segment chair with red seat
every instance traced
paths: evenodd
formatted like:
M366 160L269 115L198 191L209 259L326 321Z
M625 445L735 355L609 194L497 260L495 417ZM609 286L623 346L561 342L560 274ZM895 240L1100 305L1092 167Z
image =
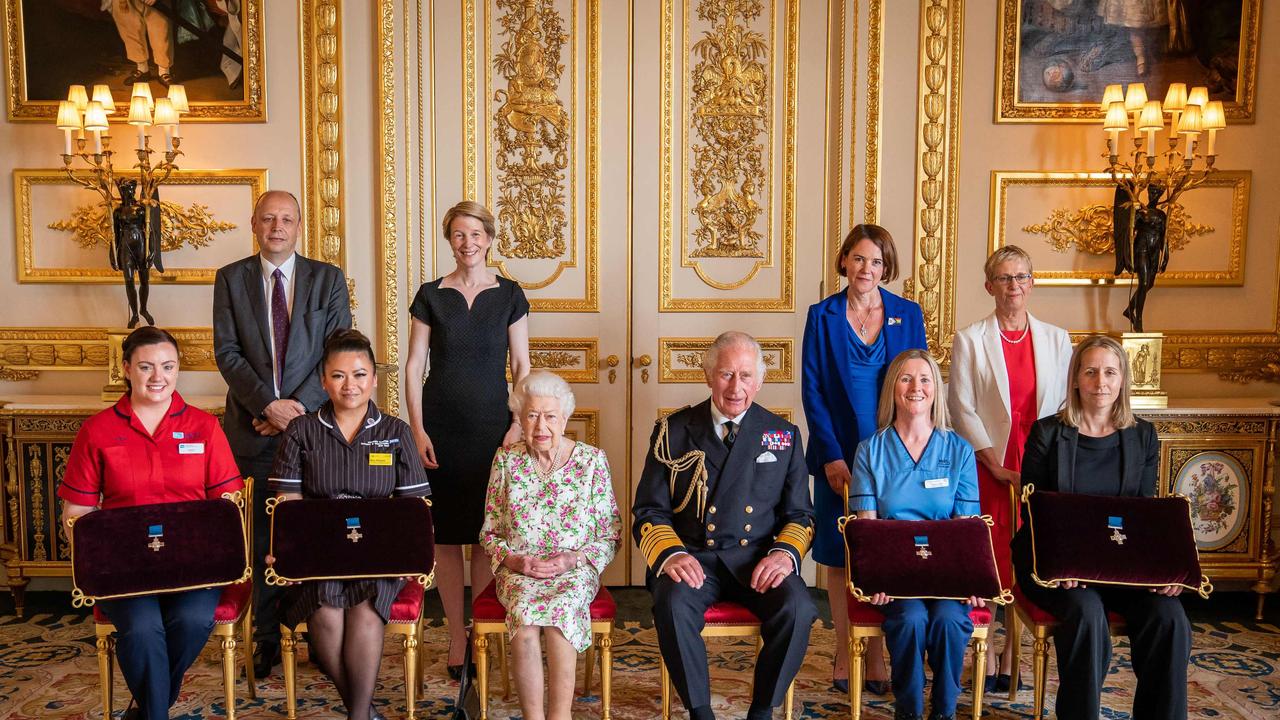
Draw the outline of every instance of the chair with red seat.
M226 716L231 720L235 719L236 653L240 641L244 643L245 673L249 698L256 699L256 685L253 666L252 620L251 614L252 578L241 582L225 586L215 610L212 638L219 638L223 654L223 670ZM115 626L102 611L100 605L95 604L93 610L104 718L111 717L113 700L113 677L115 662ZM253 478L245 478L242 491L246 547L252 548L252 506ZM237 642L237 630L243 639Z
M885 617L876 606L856 600L848 591L846 601L848 607L849 631L849 695L852 720L859 720L861 713L861 701L867 641L874 637L883 637L882 623ZM989 630L993 614L989 607L970 608L969 616L974 626L971 642L974 651L973 674L973 719L978 720L981 716Z
M422 667L418 660L418 649L422 640L424 626L422 614L426 587L414 580L408 580L393 602L385 629L387 633L402 636L402 644L404 651L404 679L407 713L409 720L416 718L416 704L417 692L422 683ZM296 719L296 659L297 635L307 631L307 624L302 622L292 629L281 624L281 638L282 660L285 682L287 718Z
M731 601L720 601L712 604L704 613L704 627L701 633L703 638L720 637L755 638L758 650L762 642L760 631L761 621L745 606ZM671 715L671 698L672 686L668 669L663 658L659 655L661 679L661 716L663 720L669 720ZM786 720L792 720L792 710L794 695L794 679L787 689L784 706L784 716Z
M1048 663L1048 642L1058 624L1057 618L1028 599L1016 584L1013 588L1014 599L1013 612L1009 614L1009 636L1013 643L1013 658L1009 700L1014 700L1019 686L1020 632L1020 623L1026 625L1033 635L1033 656L1032 660L1034 701L1033 717L1041 718L1044 706ZM1113 638L1125 634L1126 630L1123 618L1114 612L1108 612L1109 633Z
M488 657L489 635L499 634L501 652L499 656L505 699L510 698L510 684L506 658L506 611L497 597L495 584L491 582L472 602L473 631L481 720L486 720L488 716ZM612 630L616 616L616 605L608 589L601 586L590 605L591 631L595 641L586 651L584 676L584 692L590 692L593 683L592 676L597 645L600 653L602 720L609 720L611 716L611 696Z

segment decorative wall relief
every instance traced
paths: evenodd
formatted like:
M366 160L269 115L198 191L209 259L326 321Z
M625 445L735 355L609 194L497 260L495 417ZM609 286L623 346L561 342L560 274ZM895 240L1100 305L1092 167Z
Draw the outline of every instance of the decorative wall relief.
M705 383L705 376L702 365L705 350L715 339L711 337L699 338L660 338L658 351L659 383ZM758 341L762 347L766 371L765 381L771 383L787 383L795 381L794 362L794 338L773 338L759 337Z
M686 0L681 7L677 28L675 0L664 0L662 7L662 84L660 146L678 148L660 158L660 311L789 311L794 310L795 174L796 83L799 3L786 0Z
M486 185L488 202L498 221L490 265L523 286L534 310L589 311L598 310L598 246L599 0L487 0L485 8L487 90L486 123L488 144Z
M161 247L166 253L187 246L198 250L214 240L213 233L226 233L237 228L237 223L217 220L211 213L207 205L192 201L189 207L161 199ZM102 205L96 203L75 208L67 219L56 221L48 224L48 228L72 233L71 240L82 248L109 247L111 241L107 215Z
M1093 255L1112 254L1115 250L1113 227L1114 210L1112 206L1101 204L1091 204L1074 211L1064 208L1053 209L1044 223L1027 225L1022 228L1023 233L1046 236L1045 242L1057 252L1065 252L1072 250ZM1215 228L1209 225L1193 222L1185 207L1179 203L1169 206L1166 238L1172 250L1179 250L1185 247L1192 238L1213 233Z
M554 372L570 383L596 383L599 379L598 341L594 338L550 337L529 338L531 368L549 370ZM510 383L510 372L508 368L507 375Z
M96 370L108 367L109 349L106 329L92 328L40 328L0 327L0 364L7 372L22 373L35 371ZM207 328L167 328L179 342L180 360L183 369L217 371L212 345L212 330Z

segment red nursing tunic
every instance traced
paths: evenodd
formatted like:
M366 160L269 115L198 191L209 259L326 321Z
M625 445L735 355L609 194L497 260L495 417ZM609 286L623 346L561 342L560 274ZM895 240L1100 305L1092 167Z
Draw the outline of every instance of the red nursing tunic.
M243 484L227 440L216 418L212 415L188 404L175 392L168 412L152 433L148 433L133 412L130 396L126 393L112 406L86 419L75 439L58 492L59 497L73 504L109 508L214 498L241 488Z
M1003 353L1008 376L1011 420L1010 432L1002 464L1004 468L1020 472L1025 443L1031 427L1037 421L1036 387L1036 375L1033 342L1028 328L1020 341L1017 334L1011 335L1001 332ZM978 471L981 512L993 518L992 538L999 572L1003 587L1010 587L1013 582L1010 544L1016 525L1017 517L1010 504L1008 487L996 480L985 466L979 463Z

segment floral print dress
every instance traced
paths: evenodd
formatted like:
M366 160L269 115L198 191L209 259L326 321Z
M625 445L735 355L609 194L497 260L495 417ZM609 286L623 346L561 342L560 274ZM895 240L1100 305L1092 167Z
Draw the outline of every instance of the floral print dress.
M604 451L579 441L572 448L568 462L545 482L537 476L535 460L522 443L507 450L499 450L493 460L480 541L490 556L495 575L497 596L505 609L508 635L512 637L521 626L557 627L578 652L586 651L591 642L589 608L599 587L599 578L621 544L621 521L612 488L609 467ZM588 561L551 579L532 578L506 568L501 562L511 553L547 557L561 551L581 551Z

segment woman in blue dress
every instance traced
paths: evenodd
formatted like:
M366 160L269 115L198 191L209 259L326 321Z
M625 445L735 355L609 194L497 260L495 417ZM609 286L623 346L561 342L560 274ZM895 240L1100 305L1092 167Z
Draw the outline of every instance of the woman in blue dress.
M893 281L898 275L897 255L892 236L881 226L860 223L845 238L835 259L836 271L847 279L848 287L810 307L803 340L802 396L809 433L806 461L814 482L815 527L814 560L826 567L826 582L836 634L833 687L843 695L848 691L848 633L843 542L837 526L838 518L846 514L842 499L850 478L850 470L858 443L875 432L880 390L887 363L905 349L927 349L921 307L881 287L881 283ZM881 642L877 639L869 643L866 690L882 695L887 689Z
M904 520L938 520L980 513L974 449L948 426L940 370L926 350L907 350L896 357L888 369L879 405L880 430L858 445L850 489L850 507L859 517ZM885 615L882 627L890 652L892 685L895 701L895 720L915 720L923 717L924 664L926 652L933 675L931 720L949 720L955 716L965 651L973 629L968 609L985 604L976 597L964 602L950 600L890 599L878 592L871 600Z

